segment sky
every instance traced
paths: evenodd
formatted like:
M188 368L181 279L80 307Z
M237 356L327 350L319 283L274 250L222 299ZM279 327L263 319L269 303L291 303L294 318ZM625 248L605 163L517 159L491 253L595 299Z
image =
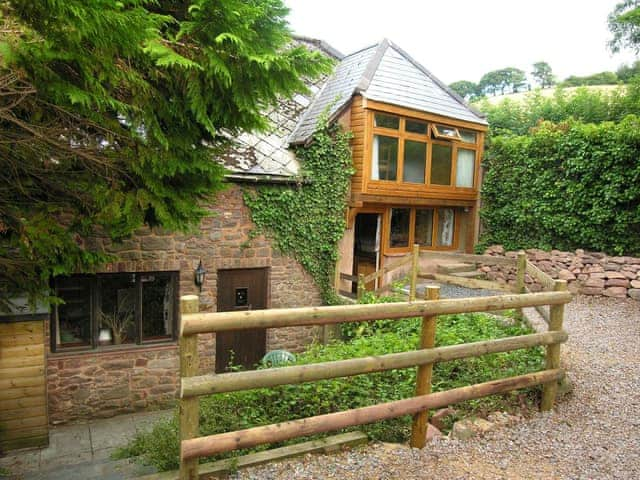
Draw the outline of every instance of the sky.
M548 61L558 79L563 79L570 75L587 75L606 70L614 71L623 63L631 63L638 57L628 50L612 56L606 45L611 36L607 26L607 16L620 0L451 0L432 1L402 0L283 0L290 9L289 22L295 33L324 40L345 55L388 38L447 84L461 79L478 82L483 74L500 68L515 67L530 73L532 64L538 61Z

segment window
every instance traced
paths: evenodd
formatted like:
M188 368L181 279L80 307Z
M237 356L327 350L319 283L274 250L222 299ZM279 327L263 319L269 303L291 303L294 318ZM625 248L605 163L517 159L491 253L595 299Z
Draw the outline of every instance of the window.
M407 208L391 208L391 215L390 237L389 246L392 248L405 247L409 247L409 241L411 213L411 209Z
M456 208L445 207L435 208L431 207L403 208L395 207L390 209L390 222L388 248L397 252L405 252L409 250L410 245L417 244L422 248L435 249L451 249L456 247Z
M410 140L405 140L404 147L403 181L411 183L425 183L425 172L427 143Z
M433 234L434 209L416 209L415 228L415 238L414 242L421 246L428 247L432 246L433 242L432 238Z
M112 345L130 345L172 340L176 338L178 297L177 284L177 272L155 272L153 273L124 273L59 277L54 280L55 294L65 302L54 307L51 325L52 350L97 348Z
M374 136L372 171L372 179L379 180L386 180L395 181L397 173L398 139L393 137L378 135Z
M373 189L384 190L395 189L401 183L413 191L421 188L433 186L440 189L444 187L452 189L472 189L476 187L475 182L477 164L476 155L478 132L439 124L433 124L420 120L375 112L370 114L373 118L372 146L370 180L386 182L372 186Z
M475 160L475 151L461 148L457 149L456 178L456 187L471 188L474 186Z
M439 139L458 140L462 140L461 136L457 128L453 127L450 127L442 125L433 125L433 134L434 138Z
M450 145L432 144L432 157L430 177L430 183L438 185L451 185L452 157L452 148Z

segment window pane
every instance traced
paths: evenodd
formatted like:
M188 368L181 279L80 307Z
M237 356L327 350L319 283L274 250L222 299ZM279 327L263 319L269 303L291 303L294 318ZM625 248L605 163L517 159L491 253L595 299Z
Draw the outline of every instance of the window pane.
M426 134L428 125L426 123L407 119L405 122L405 131L407 132L419 134Z
M440 185L451 185L452 147L443 145L433 144L432 149L432 157L430 177L430 183Z
M432 246L433 220L433 209L416 209L415 232L415 242L422 246Z
M374 123L376 127L381 127L393 129L399 129L399 117L389 115L379 114L375 114L374 119Z
M466 149L458 149L457 155L456 174L456 186L461 187L467 187L472 188L474 184L475 151Z
M98 286L99 305L98 320L101 331L100 337L104 339L104 332L110 331L111 341L115 345L127 343L135 343L135 333L136 329L135 320L136 290L135 274L119 274L117 275L106 275L99 277ZM108 343L102 339L100 343Z
M152 274L141 274L142 290L142 310L143 340L165 339L173 335L175 295L171 274L167 273L156 273Z
M459 132L462 139L462 141L469 143L476 143L476 133L471 131L464 130L460 130Z
M434 134L436 138L442 138L455 139L460 140L461 138L457 128L453 127L449 127L441 125L434 125Z
M406 140L404 144L404 159L403 182L420 183L425 183L426 148L427 147L426 143L408 140Z
M372 180L385 180L396 181L398 148L398 140L397 138L378 135L374 135L374 142L372 160Z
M410 213L410 209L406 208L392 208L391 211L390 247L405 247L409 246L409 235Z
M455 213L453 208L442 208L438 210L438 219L437 242L437 246L450 247L453 245L453 241L455 221Z
M56 295L66 302L57 306L56 345L63 347L86 346L91 345L91 296L90 279L83 277L76 277L74 278L60 278L56 279Z

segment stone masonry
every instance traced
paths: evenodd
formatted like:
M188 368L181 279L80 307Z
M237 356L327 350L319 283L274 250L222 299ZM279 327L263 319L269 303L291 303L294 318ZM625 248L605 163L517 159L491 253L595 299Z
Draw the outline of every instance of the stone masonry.
M602 295L611 297L622 298L630 297L636 300L640 300L640 258L625 256L609 256L603 253L595 252L589 252L579 249L574 252L565 252L556 250L546 251L535 249L530 249L525 251L527 258L541 270L554 278L567 280L569 290L573 292L588 295ZM495 280L512 284L515 283L515 268L506 266L486 265L480 268L490 280ZM506 252L502 246L496 245L487 249L485 253L491 255L505 256L515 258L518 252ZM530 291L538 291L542 288L527 275L525 280Z
M106 266L105 272L179 271L179 295L199 294L201 311L216 311L217 270L235 268L269 268L270 285L269 308L278 308L321 305L320 294L312 279L295 260L278 252L263 235L250 239L249 234L254 227L242 198L242 188L232 184L228 189L218 195L216 206L211 208L212 215L202 221L199 231L190 235L172 234L154 229L142 229L132 238L118 245L105 238L91 238L88 242L116 255L119 260ZM174 402L178 384L178 354L176 342L151 346L133 346L115 350L97 350L69 353L51 353L47 339L47 379L50 423L54 424L99 417L105 417L147 409L167 407ZM298 352L319 336L316 327L285 328L267 331L267 350L282 348ZM215 366L215 335L200 335L200 363L202 372L212 372ZM194 283L194 271L200 259L208 272L201 293Z

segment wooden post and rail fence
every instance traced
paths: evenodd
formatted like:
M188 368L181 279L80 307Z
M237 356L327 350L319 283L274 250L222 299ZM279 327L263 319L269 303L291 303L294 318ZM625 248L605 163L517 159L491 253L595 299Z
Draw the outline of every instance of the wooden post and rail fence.
M542 409L552 409L559 381L564 375L559 366L560 344L567 340L567 334L562 330L563 306L571 300L564 281L554 281L554 292L526 293L459 299L439 299L439 287L426 288L426 300L409 302L210 313L194 313L198 299L182 301L183 312L180 330L180 480L198 479L198 458L244 448L327 432L407 415L413 415L411 446L424 447L429 410L489 395L543 384ZM218 374L198 374L197 335L206 333L259 328L276 328L318 325L335 325L345 322L370 321L380 319L400 319L418 316L423 317L420 349L398 353L279 368ZM416 393L414 397L354 409L231 432L199 437L199 396L323 380L390 370L417 367ZM549 305L551 309L548 332L442 347L434 347L437 315L492 311ZM432 368L435 363L480 356L485 354L509 351L546 345L546 370L435 393L431 393Z

